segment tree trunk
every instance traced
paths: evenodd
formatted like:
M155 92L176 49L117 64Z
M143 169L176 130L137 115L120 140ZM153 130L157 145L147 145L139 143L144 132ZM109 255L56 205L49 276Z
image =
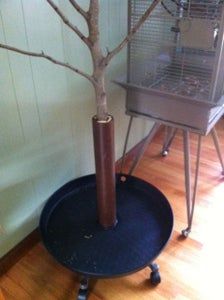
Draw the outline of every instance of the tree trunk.
M97 113L97 117L99 121L106 121L108 117L107 104L107 98L105 88L105 80L103 75L102 75L98 78L97 83L95 86L96 105Z

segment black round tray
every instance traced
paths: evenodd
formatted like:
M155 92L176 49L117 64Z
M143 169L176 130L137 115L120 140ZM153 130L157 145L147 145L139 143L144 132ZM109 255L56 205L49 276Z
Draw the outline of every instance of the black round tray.
M52 195L43 210L40 221L40 229L44 245L57 261L71 270L87 276L96 277L109 277L125 275L139 270L145 267L151 263L163 249L170 237L173 225L173 214L170 206L164 195L156 188L150 184L133 176L123 175L117 175L116 179L117 203L117 217L118 223L114 229L105 230L97 223L96 198L96 186L95 175L90 175L72 181L66 184Z

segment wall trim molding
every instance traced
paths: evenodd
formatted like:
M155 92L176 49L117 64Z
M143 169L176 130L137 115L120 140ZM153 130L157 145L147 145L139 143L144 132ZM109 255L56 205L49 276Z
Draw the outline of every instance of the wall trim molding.
M4 275L11 267L15 264L25 255L26 255L29 250L37 244L40 240L40 236L39 229L37 228L34 230L25 238L13 248L6 254L0 259L0 276Z

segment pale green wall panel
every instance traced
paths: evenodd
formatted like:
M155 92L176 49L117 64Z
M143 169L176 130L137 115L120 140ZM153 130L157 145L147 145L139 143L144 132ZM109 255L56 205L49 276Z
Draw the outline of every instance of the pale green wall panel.
M91 119L96 112L93 88L90 83L76 74L43 60L22 56L0 49L0 178L0 226L5 229L0 231L0 258L37 226L40 212L47 198L58 188L66 182L74 178L94 172L94 164ZM79 38L64 25L45 0L14 0L0 2L0 41L25 49L38 52L43 51L62 61L68 62L85 71L92 73L91 57L86 46L80 42ZM128 122L128 118L125 114L125 91L110 81L126 72L126 49L114 59L107 72L107 84L109 112L114 115L115 121L116 159L121 155ZM127 26L127 0L101 0L100 26L101 30L101 43L104 50L111 49L125 37ZM87 27L85 23L77 12L73 13L72 7L68 1L54 0L75 25L79 26L80 30L87 33ZM129 149L143 138L150 125L145 121L136 119L129 143ZM79 0L80 4L87 8L89 0Z
M68 179L68 174L67 170L70 164L72 154L70 144L71 137L69 116L69 100L67 90L66 73L64 69L59 66L51 64L50 62L39 59L32 59L32 68L38 102L43 139L42 143L43 145L42 150L48 161L44 177L42 176L37 178L37 190L44 185L45 194L49 195L53 191L55 190L62 181L62 177L65 183ZM46 1L27 1L23 1L24 13L28 39L29 48L38 52L43 51L64 62L63 44L61 30L61 24L60 20Z
M26 86L24 79L29 72L29 64L21 57L17 58L14 54L4 52L5 57L1 57L1 67L7 62L7 70L1 68L1 75L5 76L1 83L1 114L2 112L1 120L2 124L0 134L1 137L5 136L6 140L0 143L1 150L4 150L1 156L1 160L0 169L1 167L0 198L0 223L3 229L3 233L0 237L1 247L1 253L4 253L28 234L32 229L36 227L36 222L33 217L33 211L36 211L36 195L32 179L27 175L27 155L23 150L26 148L24 144L26 139L29 140L35 136L37 131L39 136L38 119L35 106L35 113L32 115L32 101L33 95L29 98L29 90L32 95L32 89ZM13 7L9 7L8 3L5 2L1 10L2 31L1 40L10 44L16 41L22 47L21 41L23 40L21 26L23 22L21 15L21 7L15 3ZM32 81L27 80L29 85L32 86ZM15 28L19 28L16 35ZM18 35L22 38L18 42ZM13 22L14 26L10 26Z
M7 154L16 147L20 145L23 138L23 135L20 121L20 117L17 108L17 103L15 97L15 93L9 63L9 59L7 51L0 51L1 70L0 74L1 90L0 115L0 122L2 130L1 131L1 145L0 149L1 159L6 154ZM2 28L2 22L0 25L0 39L5 41L4 34Z
M3 254L27 235L36 227L37 215L37 208L35 205L35 196L32 187L29 180L25 182L20 183L22 184L17 184L3 190L1 190L1 215L0 213L1 221L1 225L3 229L4 234L1 235L0 242L1 253Z
M9 52L9 63L11 70L14 89L19 112L21 119L21 124L25 140L32 140L41 136L41 131L40 127L38 111L35 94L33 80L32 76L30 76L31 72L30 58L25 57L11 52ZM11 45L16 45L23 49L27 49L27 42L24 23L22 7L21 8L20 2L14 2L13 8L9 1L4 6L4 10L2 10L2 17L4 25L4 29L6 37L6 42ZM15 26L11 26L13 20Z

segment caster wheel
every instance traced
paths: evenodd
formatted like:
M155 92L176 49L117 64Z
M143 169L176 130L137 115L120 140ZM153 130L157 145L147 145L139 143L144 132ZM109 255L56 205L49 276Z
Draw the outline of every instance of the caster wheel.
M77 300L87 300L87 293L88 295L87 291L80 290L77 297Z
M80 283L80 288L78 293L77 300L87 300L88 296L88 278L82 278L82 279Z
M162 156L165 157L168 155L169 151L170 150L165 150L163 151L162 152Z
M182 229L181 235L185 238L187 238L189 236L190 232L190 230L188 229L184 229L183 231Z
M150 280L151 284L155 286L159 284L160 282L161 284L161 277L159 272L158 271L155 271L151 272L150 276Z

